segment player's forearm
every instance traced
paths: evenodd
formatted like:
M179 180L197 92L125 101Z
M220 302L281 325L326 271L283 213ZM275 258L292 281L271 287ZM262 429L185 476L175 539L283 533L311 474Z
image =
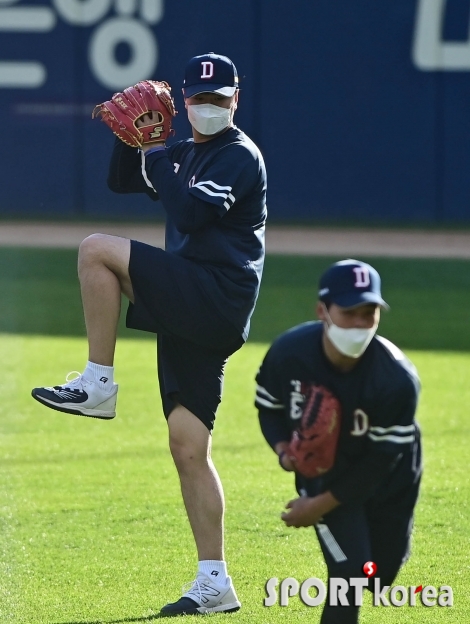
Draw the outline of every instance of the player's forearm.
M142 176L141 169L141 156L137 149L131 147L125 144L121 140L116 139L111 157L107 181L108 186L113 192L120 193L148 193L149 189ZM156 192L152 191L152 192L157 200Z
M340 503L333 495L328 491L313 497L302 496L287 503L286 508L291 510L280 515L287 526L302 527L307 527L316 524L327 514L340 505Z
M153 186L156 190L166 212L170 216L178 231L184 234L195 232L218 218L216 206L200 200L192 195L174 172L172 163L163 151L156 151L145 158L145 164L147 176Z
M258 414L261 431L266 440L273 450L279 455L281 451L286 449L292 436L292 432L286 421L284 416L281 410L276 410L260 409ZM281 444L282 448L277 445Z
M322 516L330 512L341 504L339 500L334 496L332 492L328 490L325 492L314 497L315 503L316 512Z

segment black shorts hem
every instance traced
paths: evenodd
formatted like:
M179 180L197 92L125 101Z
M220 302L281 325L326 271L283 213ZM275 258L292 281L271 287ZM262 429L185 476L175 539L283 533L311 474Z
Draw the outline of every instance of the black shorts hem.
M181 404L194 414L210 431L213 429L217 410L222 398L223 383L225 367L229 354L219 352L205 348L175 336L157 334L157 356L160 391L164 414L167 419L177 404Z

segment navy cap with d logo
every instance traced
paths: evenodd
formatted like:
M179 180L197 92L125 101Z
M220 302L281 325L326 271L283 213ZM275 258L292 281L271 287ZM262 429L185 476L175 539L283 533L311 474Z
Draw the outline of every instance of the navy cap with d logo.
M381 295L381 281L378 272L369 264L352 259L348 259L336 263L329 267L320 279L319 290L319 299L328 305L332 303L345 308L358 306L370 303L375 303L385 308L389 307Z
M194 57L189 61L185 71L185 76L183 88L184 96L188 98L203 92L215 92L228 97L233 96L238 86L238 77L236 68L232 61L227 57L210 52L210 53Z

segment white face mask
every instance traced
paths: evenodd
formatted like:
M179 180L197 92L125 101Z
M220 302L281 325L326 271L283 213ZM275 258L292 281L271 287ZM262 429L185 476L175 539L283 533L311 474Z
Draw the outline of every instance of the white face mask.
M330 322L329 326L325 321L326 330L328 337L332 343L342 354L352 358L357 358L362 355L371 341L377 331L378 323L375 323L372 327L367 329L353 328L341 328L333 323L325 307L326 313Z
M211 104L188 105L188 117L191 124L200 134L207 135L212 135L217 133L226 128L230 124L231 108L227 109Z

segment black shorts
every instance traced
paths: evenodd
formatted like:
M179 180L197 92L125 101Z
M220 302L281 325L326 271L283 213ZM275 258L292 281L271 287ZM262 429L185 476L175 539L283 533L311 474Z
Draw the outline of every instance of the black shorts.
M164 334L157 334L157 352L158 372L163 411L167 419L178 402L198 417L211 432L213 428L217 409L220 403L222 394L225 365L229 356L222 353L207 349L178 337Z
M195 263L155 247L132 240L129 267L129 272L134 294L134 304L129 304L126 320L127 327L158 334L158 368L163 409L167 419L175 404L179 403L191 411L211 430L213 426L216 411L221 399L225 364L229 356L241 347L244 341L239 332L231 322L221 316L199 284L198 272L204 269Z

